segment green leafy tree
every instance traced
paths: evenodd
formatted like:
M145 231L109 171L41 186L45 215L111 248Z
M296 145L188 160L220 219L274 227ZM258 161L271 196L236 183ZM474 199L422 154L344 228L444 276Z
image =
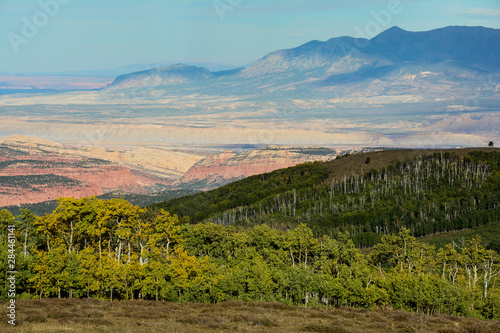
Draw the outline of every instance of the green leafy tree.
M36 250L35 254L37 258L33 264L31 268L33 270L34 274L29 281L35 289L41 300L44 294L49 294L52 286L52 282L49 270L50 268L50 259L48 253L45 251L40 251Z
M99 256L95 250L92 246L88 246L78 253L78 257L80 265L80 282L82 286L85 291L87 298L90 298L91 294L96 292L100 290L100 285L98 277L98 268Z
M173 248L178 245L181 238L180 235L180 229L179 220L176 215L170 215L169 212L162 209L159 214L156 218L154 222L155 234L151 239L154 243L159 245L162 251L164 251L168 259Z
M39 297L45 296L49 297L53 295L57 295L57 298L61 298L63 289L65 282L69 279L68 275L69 271L66 268L68 257L67 249L61 245L56 247L55 247L50 251L37 251L36 253L38 260L33 265L34 276L29 280L39 292Z
M381 243L375 246L371 255L371 261L377 265L388 264L393 267L397 267L400 271L407 270L410 272L418 267L419 260L423 252L422 244L417 242L415 237L411 236L409 229L404 228L396 235L386 235L382 237Z
M445 247L440 249L437 254L437 262L441 267L442 280L449 279L453 284L457 282L458 275L463 264L465 259L455 246L455 244L447 244Z
M36 215L31 212L30 210L21 208L20 221L19 225L20 227L20 244L22 244L23 254L24 256L28 256L35 249L40 246L43 241L36 233L36 228L34 227L36 222Z
M67 293L69 298L80 297L82 293L83 287L83 283L81 271L81 265L79 260L79 256L74 252L68 253L68 254L65 268L62 275L64 277L63 284L63 288Z
M299 266L302 265L307 266L308 260L310 256L315 250L318 245L318 241L314 237L311 229L304 224L300 224L296 229L291 230L287 233L287 237L285 243L286 248L288 248L290 256L292 260L292 265L295 265L295 261Z

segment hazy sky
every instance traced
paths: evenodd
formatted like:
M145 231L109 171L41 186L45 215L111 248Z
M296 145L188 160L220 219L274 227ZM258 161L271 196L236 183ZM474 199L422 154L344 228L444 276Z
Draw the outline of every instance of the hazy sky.
M410 31L428 30L450 25L482 26L500 28L500 0L459 1L455 0L266 0L96 0L0 0L0 72L23 73L41 73L115 68L132 64L187 62L194 63L217 63L229 65L246 65L274 50L293 47L314 39L323 40L344 35L370 37L394 25Z

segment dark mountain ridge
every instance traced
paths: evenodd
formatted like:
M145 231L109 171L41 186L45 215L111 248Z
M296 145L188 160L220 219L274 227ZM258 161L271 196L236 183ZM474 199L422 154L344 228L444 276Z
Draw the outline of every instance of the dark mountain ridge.
M498 70L500 65L498 57L500 53L500 31L496 29L481 27L451 26L443 28L421 32L411 32L403 30L398 27L394 27L385 31L371 40L365 52L371 54L381 54L398 62L413 61L436 63L452 60L460 62L474 64L480 67L491 70Z
M451 26L443 28L421 32L414 32L406 31L398 27L393 27L383 32L370 40L362 38L343 37L333 38L324 42L318 41L312 41L295 48L272 52L259 60L244 70L244 75L253 76L267 73L271 71L294 70L301 70L332 65L344 57L351 57L370 62L371 67L392 64L415 62L433 64L451 60L489 70L497 71L500 67L500 62L498 56L500 52L500 30L480 27Z

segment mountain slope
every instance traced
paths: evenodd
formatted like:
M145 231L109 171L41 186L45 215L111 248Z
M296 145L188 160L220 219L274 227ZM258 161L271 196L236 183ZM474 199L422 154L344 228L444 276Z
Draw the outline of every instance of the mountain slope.
M172 66L159 67L149 70L122 75L118 76L109 87L120 89L134 87L148 87L173 85L208 79L213 77L212 73L206 68L181 64L170 65Z
M394 61L403 62L416 61L420 62L435 63L447 61L456 61L475 66L487 70L496 71L500 70L500 63L498 57L500 53L500 30L481 27L450 26L443 28L421 32L409 32L396 27L387 30L372 39L369 44L363 52L370 54L382 55Z
M500 69L500 62L497 57L500 52L500 30L480 27L449 27L423 32L409 32L394 26L370 40L359 38L344 37L334 38L324 42L312 41L295 48L272 52L243 70L241 76L248 77L294 70L307 70L321 68L325 74L342 74L353 73L362 69L379 67L410 62L414 62L426 64L434 64L447 61L455 61L482 69L496 71Z
M362 45L368 42L368 40L348 37L340 37L338 38L333 38L325 42L317 41L312 41L295 48L275 51L258 60L248 67L243 70L241 74L242 77L252 77L266 74L279 73L286 71L301 70L306 70L323 67L327 71L338 61L351 53L355 54L354 58L358 58L362 59L362 56L357 48L357 45ZM350 66L349 71L343 71L346 73L353 71L352 66ZM369 58L365 60L369 63Z
M264 223L287 229L303 222L320 234L347 231L351 233L359 246L373 245L384 234L398 231L403 226L409 228L418 236L472 227L496 221L500 215L500 149L462 149L458 150L393 150L350 155L328 162L315 162L250 177L208 192L169 201L150 206L155 209L163 208L177 214L183 219L192 223L206 221L227 225L241 225L245 226Z

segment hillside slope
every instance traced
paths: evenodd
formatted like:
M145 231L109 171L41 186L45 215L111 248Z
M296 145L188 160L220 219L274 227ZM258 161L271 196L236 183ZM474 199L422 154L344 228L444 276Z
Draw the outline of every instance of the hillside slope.
M443 28L421 32L414 32L406 31L398 27L388 29L371 39L344 37L332 38L326 41L311 41L295 48L275 51L262 58L243 70L240 75L244 77L250 77L287 71L321 69L324 73L332 75L351 74L381 67L394 66L400 64L416 63L426 65L448 62L495 71L500 69L497 56L500 51L500 30L481 27L450 26Z
M121 89L133 87L143 87L164 86L180 84L201 80L208 79L213 77L212 73L206 68L181 64L176 64L174 65L154 68L150 70L135 72L118 76L109 87L112 88Z
M290 228L304 222L317 233L333 234L339 231L350 231L359 246L373 245L380 240L381 235L397 231L403 226L409 227L416 236L420 236L472 227L495 221L500 215L500 149L463 149L459 150L394 150L351 155L328 162L309 163L247 178L211 191L152 205L153 210L162 208L179 215L184 221L193 223L209 221L225 225L250 225L264 223L281 228Z

